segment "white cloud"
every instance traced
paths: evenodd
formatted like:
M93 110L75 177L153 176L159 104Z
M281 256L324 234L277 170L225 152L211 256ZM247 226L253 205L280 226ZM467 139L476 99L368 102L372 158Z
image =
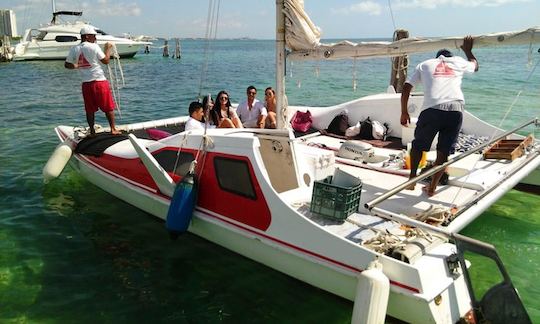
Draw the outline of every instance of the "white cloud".
M380 15L382 10L382 6L380 4L373 1L364 1L357 3L353 4L347 7L337 8L331 8L331 12L335 14L340 14L361 13L366 13L369 15Z
M85 12L85 16L89 17L97 15L102 16L140 16L142 11L138 4L134 2L128 3L121 2L112 4L107 1L109 0L97 0L97 4L90 4L87 2L83 3L83 11Z
M415 8L430 9L435 9L439 7L446 6L470 8L473 7L497 7L509 4L518 3L530 2L534 0L392 0L391 3L393 9L411 9ZM377 2L369 0L356 3L346 7L336 8L332 8L331 11L334 14L344 15L358 13L364 13L373 16L380 15L383 9L388 7L387 1L382 1Z
M497 7L509 4L517 3L529 2L533 0L411 0L397 0L392 2L392 7L397 9L402 8L413 8L434 9L442 6L463 7Z

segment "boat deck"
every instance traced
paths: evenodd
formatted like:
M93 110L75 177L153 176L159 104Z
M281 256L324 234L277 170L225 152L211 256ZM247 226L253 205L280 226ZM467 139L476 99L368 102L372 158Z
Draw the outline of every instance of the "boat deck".
M455 163L448 170L449 176L448 185L439 185L434 195L430 197L422 190L426 182L418 183L414 190L403 190L379 205L380 208L418 220L426 220L436 225L448 226L448 230L459 231L481 214L481 210L468 210L477 203L478 197L487 191L501 184L511 173L520 168L524 162L525 157L511 161L507 160L485 160L481 154L472 154L467 157ZM402 150L374 147L374 152L378 162L370 163L337 157L339 146L346 140L323 135L317 135L298 140L312 151L316 148L336 153L334 167L360 178L363 182L359 209L358 213L353 214L344 222L339 222L328 220L323 217L314 215L309 210L312 194L309 190L299 191L287 199L292 206L298 206L297 211L331 231L352 241L359 242L374 235L372 230L359 228L364 225L370 227L375 224L375 231L393 229L398 226L371 215L364 205L388 191L400 185L408 180L409 170L403 169ZM435 159L436 151L428 152L428 161ZM445 221L440 222L443 213L447 217ZM362 226L355 226L356 221Z

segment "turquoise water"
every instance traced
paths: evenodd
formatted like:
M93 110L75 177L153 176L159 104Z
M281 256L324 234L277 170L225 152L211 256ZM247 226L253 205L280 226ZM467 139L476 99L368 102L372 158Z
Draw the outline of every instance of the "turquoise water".
M177 322L313 322L346 323L350 321L352 304L189 234L174 242L168 240L163 223L95 187L69 168L56 180L44 186L41 177L41 169L58 142L52 128L59 124L85 125L79 78L76 72L64 69L61 61L49 62L14 62L0 66L0 322L14 323ZM512 190L463 231L464 234L495 245L524 301L534 322L540 322L540 272L540 197ZM138 54L134 59L122 61L127 83L121 94L123 101L121 123L168 117L186 113L188 104L198 95L202 63L205 57L203 42L184 40L182 60L164 59L157 48L150 55ZM468 109L491 123L499 124L518 92L523 92L502 126L508 128L540 114L540 70L536 70L527 83L528 46L474 51L480 62L480 72L463 80ZM297 63L288 67L287 92L290 103L321 106L335 104L386 89L389 76L388 59L364 61ZM214 44L203 93L227 89L235 102L243 100L246 86L253 84L261 90L274 82L273 41L219 41ZM473 258L473 274L481 289L495 278L487 274L488 263ZM353 72L356 68L358 91L352 91ZM96 122L106 125L104 117L98 114ZM533 51L533 64L538 62L540 54ZM411 66L427 56L421 56L411 62ZM525 133L535 132L531 127Z

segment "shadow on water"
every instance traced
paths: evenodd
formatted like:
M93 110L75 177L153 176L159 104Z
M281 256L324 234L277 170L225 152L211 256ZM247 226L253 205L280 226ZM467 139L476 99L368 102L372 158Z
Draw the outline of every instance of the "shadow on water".
M528 312L533 322L540 320L540 308L537 302L537 297L540 293L540 289L537 283L540 281L540 273L531 269L540 269L540 210L537 206L538 196L515 190L511 190L505 197L492 206L479 218L464 229L462 234L487 242L495 246L509 273L514 285L518 290ZM481 290L485 290L494 279L488 273L490 264L478 257L470 256L470 260L472 264L471 273L477 286Z
M19 239L24 233L4 232L17 246L12 249L14 259L32 259L35 261L24 261L24 269L15 274L26 285L12 284L10 288L19 299L4 299L3 308L14 311L0 314L0 320L51 322L180 322L276 322L350 322L352 303L312 287L191 234L182 235L177 241L169 240L163 222L109 195L69 170L59 179L43 187L43 217L36 217L34 227L43 229L42 233L32 233L33 240ZM26 254L29 258L21 258L20 252Z

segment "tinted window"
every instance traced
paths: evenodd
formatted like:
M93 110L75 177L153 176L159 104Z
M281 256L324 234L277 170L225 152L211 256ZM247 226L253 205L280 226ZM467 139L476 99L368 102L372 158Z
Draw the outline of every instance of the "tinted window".
M37 40L43 40L47 34L47 32L46 31L32 30L31 32L32 38L35 38Z
M245 161L216 157L214 160L214 165L219 186L223 190L232 192L236 194L241 195L254 200L256 199L255 191L252 183L248 165Z
M63 35L65 36L56 36L55 39L58 42L74 42L78 40L78 38L74 36L67 36Z
M191 162L194 160L194 155L190 153L185 152L181 152L178 158L178 163L177 160L177 151L169 150L164 150L154 155L154 157L158 162L166 171L175 173L180 176L186 175L189 170ZM176 163L176 169L174 168Z

